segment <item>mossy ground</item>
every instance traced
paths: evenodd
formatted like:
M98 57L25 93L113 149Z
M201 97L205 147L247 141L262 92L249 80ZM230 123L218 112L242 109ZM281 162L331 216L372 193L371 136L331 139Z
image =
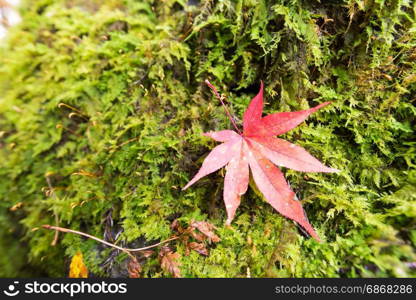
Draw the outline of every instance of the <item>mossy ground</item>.
M415 138L416 46L416 6L411 0L280 1L223 1L46 0L24 1L21 9L22 23L12 29L0 48L0 276L66 276L69 257L81 250L91 272L105 276L118 276L122 273L100 266L111 251L75 235L60 235L56 246L50 246L55 233L38 228L43 224L55 224L102 237L110 214L115 223L111 230L124 229L118 243L132 245L168 238L172 233L170 225L175 218L185 225L192 220L209 221L217 226L221 242L211 247L208 258L193 252L186 257L183 243L174 242L170 245L181 255L181 272L184 277L306 277L416 276L407 263L416 261L416 142ZM203 83L207 77L225 94L232 113L239 119L257 89L261 80L265 81L266 113L304 109L325 101L333 101L332 105L314 114L303 125L284 135L285 139L303 146L327 165L342 170L340 174L312 174L285 170L285 176L303 203L310 221L323 239L322 243L303 237L293 224L280 216L251 189L245 196L231 228L223 226L226 218L222 197L223 172L212 174L185 192L180 189L197 172L203 158L216 143L201 135L203 131L231 128L220 104ZM146 277L167 277L155 256L144 263L142 275ZM120 254L112 266L122 266L124 256Z

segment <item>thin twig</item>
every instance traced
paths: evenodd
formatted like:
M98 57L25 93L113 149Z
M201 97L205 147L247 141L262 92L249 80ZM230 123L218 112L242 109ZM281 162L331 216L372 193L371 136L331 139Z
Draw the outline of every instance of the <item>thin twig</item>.
M179 236L175 236L166 240L160 242L152 245L140 248L124 248L108 242L99 238L96 237L83 232L78 231L66 228L48 225L42 225L43 228L48 229L54 230L67 233L71 233L80 235L97 241L111 247L115 248L128 254L131 256L131 252L137 252L142 251L153 248L168 242L171 241L175 240L179 238Z
M234 127L237 131L240 135L241 133L241 132L238 128L235 122L233 117L231 115L228 109L223 101L223 99L220 95L215 87L207 80L205 80L205 83L211 88L215 95L220 101L224 108L227 115L231 121Z
M117 145L112 149L110 150L114 150L124 146L125 145L139 139L139 137L134 137L136 138L132 138L126 141L121 143L122 144Z

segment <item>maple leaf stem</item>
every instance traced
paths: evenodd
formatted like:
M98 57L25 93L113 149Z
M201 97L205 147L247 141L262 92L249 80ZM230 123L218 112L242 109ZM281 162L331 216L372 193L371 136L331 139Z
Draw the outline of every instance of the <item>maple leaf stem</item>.
M124 248L108 242L106 241L86 233L70 229L56 226L46 225L42 225L43 228L62 232L67 233L71 233L83 236L97 241L106 245L114 248L124 252L130 256L131 257L135 257L130 253L133 252L137 252L142 251L153 248L168 242L171 241L175 240L179 238L179 236L174 236L168 239L152 245L140 248Z
M226 113L230 120L237 132L241 135L241 131L238 128L233 117L231 115L227 107L223 101L221 96L218 92L216 88L206 79L205 82L211 89L215 95L218 100L219 98L219 100L223 106Z
M50 194L56 201L58 199L51 182L50 178L47 173L46 178L46 180L49 188ZM51 246L56 246L59 236L59 231L55 231L55 233L53 241L51 242ZM55 223L57 225L59 225L59 220L58 216L55 211L54 213Z

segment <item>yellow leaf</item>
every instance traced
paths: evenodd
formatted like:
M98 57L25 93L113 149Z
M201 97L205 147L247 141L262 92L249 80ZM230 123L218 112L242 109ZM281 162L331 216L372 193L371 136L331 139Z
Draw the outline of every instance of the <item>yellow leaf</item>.
M77 252L73 257L71 261L69 273L69 277L72 278L87 278L88 276L88 270L86 266L83 261L83 256L81 252Z

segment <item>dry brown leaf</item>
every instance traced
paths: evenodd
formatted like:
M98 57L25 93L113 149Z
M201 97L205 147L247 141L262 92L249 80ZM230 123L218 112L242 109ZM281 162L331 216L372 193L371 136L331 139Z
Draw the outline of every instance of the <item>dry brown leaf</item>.
M145 251L141 251L141 256L145 258L147 258L153 255L154 251L152 250L143 250Z
M207 256L208 256L209 253L207 248L206 247L203 243L191 242L192 243L188 243L187 246L188 248L197 252L202 255Z

